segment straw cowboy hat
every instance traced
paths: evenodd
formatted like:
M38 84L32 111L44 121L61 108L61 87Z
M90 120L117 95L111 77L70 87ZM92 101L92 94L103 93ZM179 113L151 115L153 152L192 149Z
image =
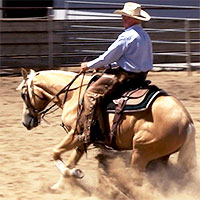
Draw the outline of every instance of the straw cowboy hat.
M141 5L136 3L131 2L127 2L126 4L125 2L124 8L122 10L118 10L114 11L114 14L119 14L123 15L137 19L144 21L149 21L151 18L149 14L143 10L141 9Z

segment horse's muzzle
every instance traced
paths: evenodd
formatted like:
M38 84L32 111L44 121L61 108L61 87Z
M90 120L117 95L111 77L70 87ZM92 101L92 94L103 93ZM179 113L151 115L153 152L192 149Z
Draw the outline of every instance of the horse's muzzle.
M23 119L22 124L28 129L26 130L31 130L33 128L37 127L39 125L39 121L38 118L34 117L30 115L26 115L24 118L24 121Z

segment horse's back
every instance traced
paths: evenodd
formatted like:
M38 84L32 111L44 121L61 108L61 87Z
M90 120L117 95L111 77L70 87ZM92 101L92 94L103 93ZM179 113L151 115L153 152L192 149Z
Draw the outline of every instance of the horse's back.
M182 126L192 122L192 120L188 112L181 102L179 100L172 96L159 96L152 105L152 115L154 119L155 122L166 124L168 125L168 128L170 128L169 125L174 126Z

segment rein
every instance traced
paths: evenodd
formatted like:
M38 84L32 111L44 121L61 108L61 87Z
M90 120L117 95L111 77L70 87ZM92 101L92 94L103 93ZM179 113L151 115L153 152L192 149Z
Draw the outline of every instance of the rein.
M47 105L60 95L60 94L65 93L65 94L62 104L64 104L67 98L68 92L71 91L75 90L79 88L82 88L83 85L82 84L79 86L75 88L70 89L71 86L74 82L82 73L83 72L79 72L71 81L70 83L69 83L63 88L55 95L51 98L47 104ZM53 111L49 113L48 113L53 107L57 105L55 102L53 105L38 113L42 115L42 118L44 118L44 116L53 112L58 109L58 108Z
M22 94L22 98L27 106L27 108L29 108L30 109L32 113L40 114L42 119L44 119L45 115L49 114L53 112L58 109L59 108L57 108L50 112L48 112L58 104L55 103L48 108L45 109L41 111L36 110L31 104L30 101L30 97L27 91L27 94ZM64 104L67 98L68 92L71 91L75 90L79 88L82 88L82 83L81 81L81 85L75 88L70 89L71 86L74 82L82 73L83 72L79 72L70 82L49 100L46 104L47 105L53 101L54 99L59 97L59 95L65 93L65 96L62 103ZM42 98L37 95L32 91L32 95L33 94L40 98L41 100ZM28 88L27 84L26 87ZM28 92L28 89L27 90Z

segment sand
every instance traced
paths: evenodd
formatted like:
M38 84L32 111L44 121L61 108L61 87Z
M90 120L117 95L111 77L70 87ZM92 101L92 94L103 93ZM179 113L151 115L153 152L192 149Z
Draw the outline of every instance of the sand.
M52 148L64 138L66 134L60 125L61 121L60 116L61 110L47 116L46 119L50 124L43 122L40 126L30 131L26 130L21 123L22 111L22 101L19 92L15 90L22 79L21 77L0 77L0 83L0 175L0 200L87 200L110 200L114 199L119 200L131 199L138 200L147 200L151 199L166 200L180 200L184 199L191 200L197 200L200 196L200 178L199 167L192 172L192 175L184 174L175 165L176 155L172 156L167 170L160 168L154 171L144 174L134 173L131 169L127 169L126 163L130 157L130 152L114 153L118 156L113 160L108 162L110 176L103 171L96 158L99 153L99 149L92 149L88 151L87 156L84 155L77 167L82 169L86 176L81 180L75 180L67 179L60 190L52 192L49 188L56 183L60 175L53 162L52 155ZM197 152L198 164L200 161L200 138L199 134L200 126L200 72L193 72L189 77L187 72L150 72L148 78L152 82L169 93L177 97L184 105L192 116L197 131L196 136ZM63 160L67 159L69 152L63 154Z

